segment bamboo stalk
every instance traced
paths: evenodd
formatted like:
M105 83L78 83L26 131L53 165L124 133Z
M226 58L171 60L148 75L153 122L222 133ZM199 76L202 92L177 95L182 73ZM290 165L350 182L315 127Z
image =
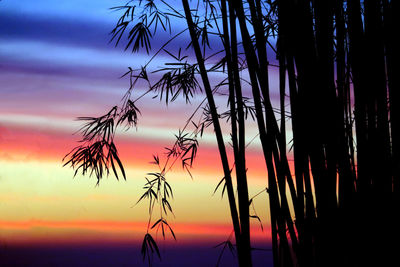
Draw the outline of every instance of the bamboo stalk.
M226 5L226 1L222 0L221 3L222 18L223 24L223 35L228 69L229 91L229 96L232 132L232 143L234 150L234 154L236 170L239 211L241 231L241 236L242 252L247 263L247 266L252 266L250 235L250 223L248 187L247 182L245 162L239 147L238 140L238 135L235 99L235 87L233 68L228 25L228 18ZM243 121L241 121L241 127L244 128Z
M225 182L226 182L228 198L232 221L234 229L238 250L241 251L241 246L240 227L239 220L233 188L229 165L221 129L219 122L218 116L215 103L207 73L204 63L204 58L201 52L200 46L196 35L195 28L191 13L189 4L187 0L182 0L183 8L184 6L185 15L191 38L193 47L199 67L209 106L212 117L213 124L216 137L221 160L224 172ZM244 262L241 255L239 255L240 266L245 266L246 262Z

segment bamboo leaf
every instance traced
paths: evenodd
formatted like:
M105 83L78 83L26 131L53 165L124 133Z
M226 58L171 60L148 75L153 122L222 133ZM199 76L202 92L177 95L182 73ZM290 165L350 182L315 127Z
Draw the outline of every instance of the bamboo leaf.
M160 219L156 221L151 228L152 229L156 226L161 222L162 224L162 219Z
M124 178L125 181L126 179L126 175L124 169L124 168L121 161L120 160L118 155L117 152L116 148L113 142L111 144L111 152L113 156L113 157L117 162L120 169Z
M221 184L225 181L225 177L223 177L219 182L214 190L213 195L215 194ZM225 183L224 186L225 188ZM223 193L222 194L223 196Z
M257 219L260 225L262 232L263 230L263 226L260 218L258 217L260 216L254 215L250 215L250 219L251 218Z
M152 236L148 233L147 233L145 237L148 247L150 248L153 253L154 250L161 261L161 257L159 249L155 241Z

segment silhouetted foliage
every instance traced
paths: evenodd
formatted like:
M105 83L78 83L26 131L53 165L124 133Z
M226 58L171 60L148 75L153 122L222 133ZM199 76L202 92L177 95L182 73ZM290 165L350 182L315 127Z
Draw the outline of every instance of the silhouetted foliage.
M83 117L82 145L72 150L65 165L70 165L83 174L95 174L98 180L111 169L118 179L118 169L125 179L125 173L113 141L117 125L136 126L140 112L136 104L143 96L150 93L168 105L181 95L187 104L197 95L205 97L175 137L175 143L166 149L165 158L154 157L153 163L160 170L147 174L145 192L138 200L149 200L149 223L141 252L150 265L152 254L160 255L157 245L148 231L160 228L164 239L166 229L175 240L175 234L165 218L171 211L172 188L166 181L167 172L179 161L189 174L199 147L199 141L206 127L213 125L224 176L217 184L214 193L219 189L227 196L234 230L228 240L221 243L222 251L217 262L218 267L225 249L236 250L239 266L252 266L251 250L250 219L262 222L255 210L253 199L264 191L268 192L274 266L385 266L398 261L395 257L399 232L395 218L399 205L399 154L398 127L399 77L398 64L399 56L395 22L399 10L398 1L388 0L297 0L199 1L192 3L182 0L182 7L172 6L165 1L143 0L112 8L123 13L111 34L116 45L127 35L126 49L151 51L151 39L161 30L172 36L144 66L135 70L131 68L122 76L129 76L130 86L121 107L114 107L105 115L97 118ZM250 199L247 184L246 148L258 137L267 170L267 187ZM161 52L174 60L156 70L147 72L148 64ZM235 161L230 166L220 120L230 126L230 147ZM183 33L190 33L189 44L180 44L177 54L166 48ZM251 118L257 124L258 134L246 144L246 128ZM131 91L139 80L144 81L149 89L133 100ZM172 35L171 19L184 22L187 28ZM215 103L215 96L226 97L228 110L220 112ZM279 86L271 89L270 68L277 70ZM151 222L155 203L160 205L159 218ZM279 105L274 102L273 92L279 92ZM293 138L286 142L287 131ZM231 179L236 179L236 189ZM214 74L221 78L217 82ZM153 74L158 77L154 83Z

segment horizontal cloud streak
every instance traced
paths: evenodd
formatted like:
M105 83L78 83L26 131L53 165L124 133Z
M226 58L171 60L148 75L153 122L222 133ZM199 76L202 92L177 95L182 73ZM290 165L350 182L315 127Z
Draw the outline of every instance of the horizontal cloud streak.
M61 231L57 234L62 234L62 232L69 229L73 231L79 232L83 230L89 230L97 232L114 233L132 233L128 235L116 237L117 240L120 239L127 241L139 241L142 237L142 231L146 228L147 222L105 221L53 221L32 220L28 221L0 221L0 226L3 230L3 234L7 234L8 231L35 231L35 228L46 228L50 230L53 229L55 235L58 229ZM197 242L201 240L210 241L210 239L219 240L224 239L233 230L229 223L225 224L209 222L211 223L174 223L174 232L180 236L180 241L186 243L189 242L190 244L193 238L199 239ZM268 232L264 233L255 227L253 233L255 241L259 241L265 238ZM43 236L39 236L45 240L36 240L36 242L52 242ZM103 236L96 234L91 238L101 240ZM68 236L64 236L65 241L74 242L74 237L68 239Z
M107 23L99 19L95 21L82 18L83 19L56 17L52 17L28 16L16 13L2 13L0 16L0 21L1 25L7 25L7 27L0 27L0 36L7 39L14 40L38 40L45 42L66 46L67 45L105 49L110 47L107 44L110 37L108 34L114 25L109 22Z

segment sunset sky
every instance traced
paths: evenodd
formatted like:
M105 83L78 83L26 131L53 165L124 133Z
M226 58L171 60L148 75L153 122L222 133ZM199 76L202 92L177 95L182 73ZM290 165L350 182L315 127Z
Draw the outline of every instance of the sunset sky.
M119 78L129 67L138 68L151 57L144 52L133 54L109 43L111 31L120 13L108 10L113 6L123 4L127 1L99 0L95 1L83 0L54 1L48 0L2 0L0 4L0 226L0 249L15 246L31 247L59 245L91 245L100 244L106 246L121 245L137 247L145 234L148 211L145 202L134 205L143 192L146 173L154 171L156 166L149 164L154 153L162 155L164 147L174 143L174 133L184 126L186 119L194 110L203 97L199 95L190 106L181 98L168 106L149 95L137 103L141 111L137 130L121 131L115 139L127 173L127 180L118 181L111 175L96 187L96 178L78 175L73 179L74 170L63 166L62 159L76 144L80 137L76 132L82 124L75 119L79 116L100 116L119 102L129 86L129 80ZM166 241L178 246L209 248L227 239L232 230L227 199L221 198L220 191L213 196L214 189L223 175L211 127L200 142L199 153L192 170L193 180L178 166L166 177L173 188L175 197L172 203L175 215L167 218L177 235L177 242ZM265 168L256 139L248 148L248 157L250 196L255 195L266 187ZM255 206L264 226L263 233L257 221L253 221L252 232L254 239L267 247L269 240L267 195L264 193L255 199ZM162 66L166 59L164 54L151 65L153 69ZM256 135L256 128L249 121L248 142ZM226 99L217 96L217 104L222 110L226 110ZM156 48L165 39L159 38L154 40ZM140 257L138 248L133 250L132 257ZM218 252L208 260L213 264L217 259ZM139 88L134 92L138 95L146 89ZM173 26L177 29L183 26L172 21ZM179 42L187 42L187 35ZM229 142L229 132L224 141ZM176 49L176 43L169 48Z

